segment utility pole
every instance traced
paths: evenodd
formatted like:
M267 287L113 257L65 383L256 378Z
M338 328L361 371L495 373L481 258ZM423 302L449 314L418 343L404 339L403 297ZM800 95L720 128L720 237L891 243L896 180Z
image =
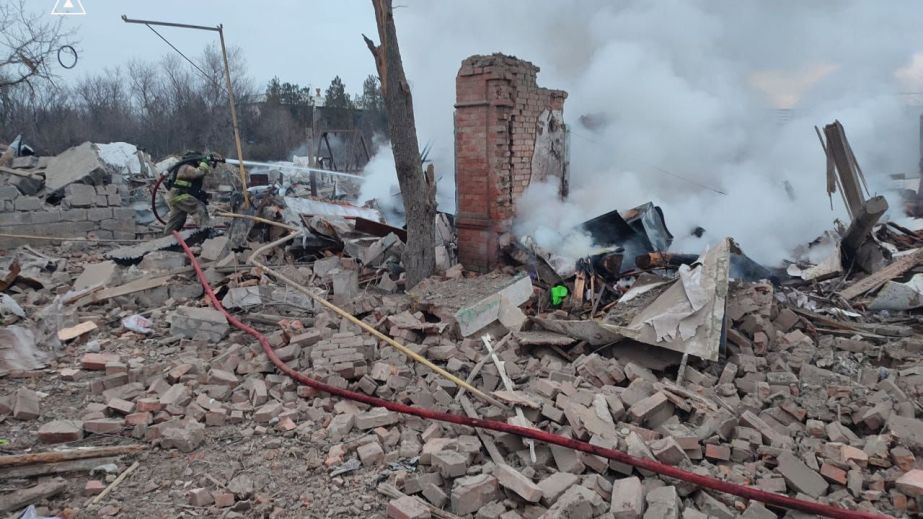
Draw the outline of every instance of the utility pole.
M123 21L127 23L142 24L147 26L160 36L152 26L161 26L218 32L224 64L226 85L235 141L244 208L250 207L247 177L245 169L239 127L230 71L222 24L214 27L146 20L129 19L126 15L122 15Z

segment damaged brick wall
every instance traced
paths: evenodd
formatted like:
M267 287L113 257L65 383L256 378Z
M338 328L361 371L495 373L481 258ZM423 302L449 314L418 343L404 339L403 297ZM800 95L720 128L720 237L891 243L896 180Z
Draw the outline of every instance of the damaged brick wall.
M0 185L0 206L4 210L0 216L0 233L54 237L89 237L105 239L135 239L135 211L128 204L128 190L124 184L111 183L98 186L74 183L67 186L62 190L63 198L54 206L37 194L26 195L13 185ZM0 237L0 247L9 248L35 242L25 239ZM117 175L112 175L115 180L120 181Z
M531 182L556 177L560 182L562 198L567 192L566 129L563 122L563 106L567 92L537 87L536 79L539 68L529 62L500 54L472 56L463 61L456 80L455 131L455 169L459 260L468 270L489 271L499 263L500 238L511 229L516 202Z

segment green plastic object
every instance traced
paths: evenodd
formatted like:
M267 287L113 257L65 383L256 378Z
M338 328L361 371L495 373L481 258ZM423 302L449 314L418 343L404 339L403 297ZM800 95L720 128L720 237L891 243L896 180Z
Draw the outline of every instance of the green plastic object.
M553 306L560 306L564 299L568 296L569 292L566 286L558 285L551 288L551 301Z

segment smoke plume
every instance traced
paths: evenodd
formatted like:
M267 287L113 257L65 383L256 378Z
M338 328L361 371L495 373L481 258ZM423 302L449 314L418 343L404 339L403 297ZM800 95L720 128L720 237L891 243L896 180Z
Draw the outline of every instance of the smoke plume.
M676 240L673 250L695 253L726 235L736 238L751 257L771 264L787 256L792 247L815 238L837 218L847 218L837 194L832 212L825 191L825 159L813 128L840 119L875 195L887 189L889 173L916 173L919 154L917 97L903 93L923 90L923 47L917 35L923 4L909 0L890 2L753 2L690 0L641 1L586 0L570 3L548 0L437 2L410 0L395 12L404 62L413 91L418 135L433 143L432 155L441 184L440 210L452 211L454 79L461 62L468 55L501 52L529 60L540 67L539 85L569 91L564 113L570 128L571 196L568 204L557 204L547 186L534 186L526 196L517 226L547 236L561 236L557 246L575 247L564 227L614 209L626 209L651 200L660 205ZM689 235L696 225L706 229L701 239ZM530 210L536 202L547 211Z

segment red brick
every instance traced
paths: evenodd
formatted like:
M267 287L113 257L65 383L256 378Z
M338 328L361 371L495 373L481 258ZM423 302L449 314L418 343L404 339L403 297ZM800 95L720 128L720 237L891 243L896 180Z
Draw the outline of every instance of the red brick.
M104 353L86 353L81 360L81 365L84 370L97 370L101 371L106 369L106 364L110 362L119 362L121 358L117 355Z
M847 473L846 471L828 463L823 463L820 469L820 472L823 477L829 481L842 485L846 485L847 479Z
M100 494L107 486L101 481L97 480L90 480L86 482L83 493L86 496L91 496Z
M731 454L730 449L727 445L705 444L705 457L709 459L722 461L726 461L730 460L730 456Z

